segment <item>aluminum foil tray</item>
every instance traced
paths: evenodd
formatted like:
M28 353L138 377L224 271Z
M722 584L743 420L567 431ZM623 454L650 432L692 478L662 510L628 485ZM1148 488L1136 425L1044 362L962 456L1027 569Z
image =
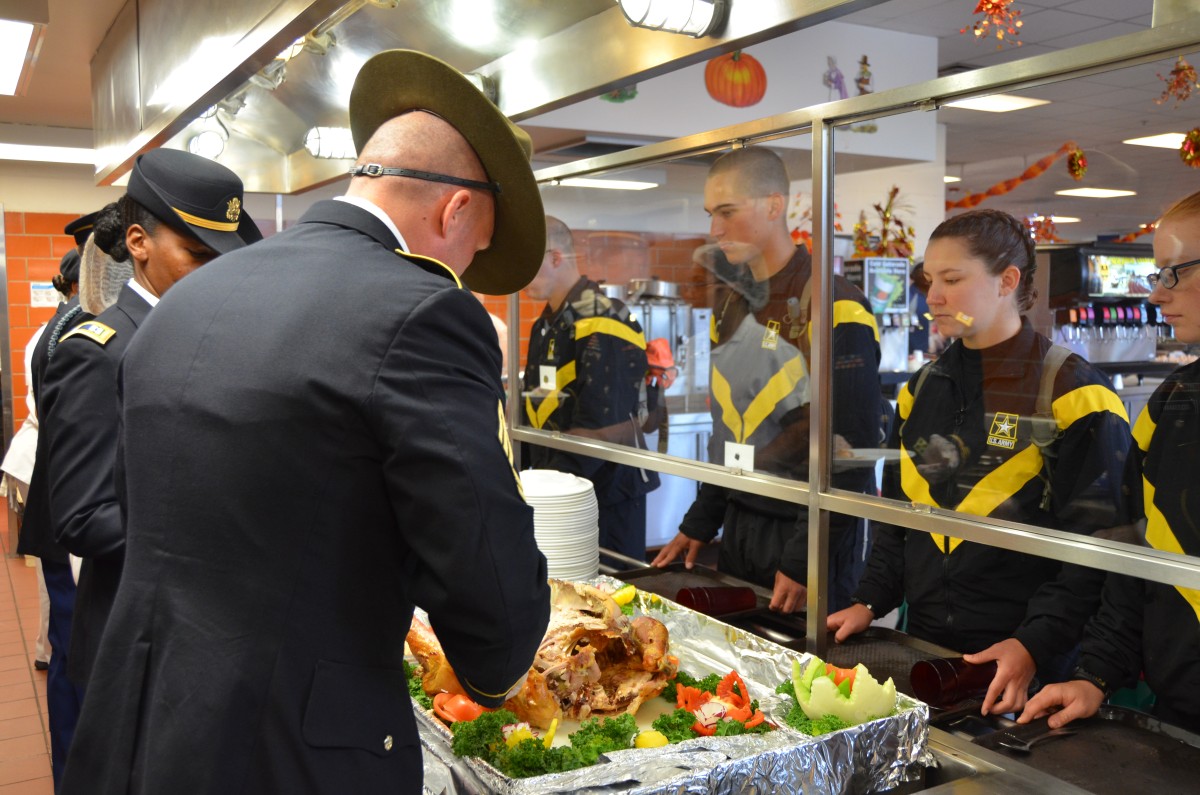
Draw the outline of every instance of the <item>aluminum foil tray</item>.
M626 792L641 795L677 795L683 793L860 793L884 791L919 777L921 768L933 762L927 746L929 710L925 704L901 694L896 715L814 738L793 731L781 722L787 698L774 693L775 686L791 676L792 660L805 661L807 654L793 651L640 589L634 603L635 610L658 618L669 628L671 652L679 658L681 667L697 676L737 669L769 718L781 728L763 735L699 738L652 751L634 749L612 753L598 764L575 771L523 779L510 779L479 759L455 757L450 747L451 733L433 714L416 707L418 727L425 756L425 791L432 793L607 793ZM616 586L621 582L604 576L589 582Z

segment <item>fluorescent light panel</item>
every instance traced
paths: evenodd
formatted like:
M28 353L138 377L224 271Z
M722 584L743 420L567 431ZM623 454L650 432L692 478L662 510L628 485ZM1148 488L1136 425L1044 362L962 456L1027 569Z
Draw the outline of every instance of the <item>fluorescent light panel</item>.
M1177 149L1181 147L1185 137L1185 133L1162 133L1164 134L1128 139L1124 140L1123 143L1133 145L1156 147L1160 148Z
M946 184L961 182L961 178L954 176L946 175L942 178Z
M1050 101L1021 96L1001 94L987 96L961 100L945 103L945 107L951 107L995 113L1009 112L1047 104Z
M1051 222L1058 224L1079 223L1081 219L1076 217L1052 215L1050 218ZM1034 216L1034 220L1039 221L1044 220L1044 216L1040 215Z
M63 147L0 143L0 160L5 160L81 164L95 166L95 151L89 148Z
M35 31L35 27L32 23L7 20L0 20L0 41L3 45L0 49L0 94L12 96L16 94L17 89Z
M569 178L561 180L558 184L565 187L576 187L619 190L639 191L658 187L658 183L627 180L614 180L587 178Z
M1110 198L1136 195L1136 191L1099 188L1075 188L1056 191L1056 195L1090 198Z

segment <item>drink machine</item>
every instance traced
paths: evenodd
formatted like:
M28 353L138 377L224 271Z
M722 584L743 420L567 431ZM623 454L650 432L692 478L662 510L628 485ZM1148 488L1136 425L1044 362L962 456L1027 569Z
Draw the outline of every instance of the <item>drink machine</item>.
M1142 244L1084 244L1072 245L1038 246L1038 269L1048 272L1046 298L1038 300L1047 310L1053 327L1048 336L1094 363L1127 363L1154 361L1158 339L1172 337L1172 328L1164 324L1159 309L1147 301L1151 288L1145 276L1157 272L1151 246Z
M868 298L880 332L881 361L880 366L881 371L901 371L907 369L908 353L908 329L912 321L909 308L909 272L911 265L909 258L868 257L844 262L842 268L845 278L860 288Z

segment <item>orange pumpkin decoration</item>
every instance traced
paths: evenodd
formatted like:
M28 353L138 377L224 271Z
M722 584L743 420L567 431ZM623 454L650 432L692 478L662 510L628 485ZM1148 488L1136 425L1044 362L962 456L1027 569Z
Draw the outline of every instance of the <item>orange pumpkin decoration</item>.
M713 58L708 62L705 72L705 84L710 96L719 102L735 107L746 107L758 103L765 94L767 83L766 71L758 60L740 50Z

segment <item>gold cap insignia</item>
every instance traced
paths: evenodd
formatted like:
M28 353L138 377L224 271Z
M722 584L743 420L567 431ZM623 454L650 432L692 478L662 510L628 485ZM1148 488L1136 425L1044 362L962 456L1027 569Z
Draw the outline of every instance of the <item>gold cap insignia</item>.
M235 197L229 200L227 208L226 217L229 221L235 222L239 220L241 208L241 202L239 198Z

